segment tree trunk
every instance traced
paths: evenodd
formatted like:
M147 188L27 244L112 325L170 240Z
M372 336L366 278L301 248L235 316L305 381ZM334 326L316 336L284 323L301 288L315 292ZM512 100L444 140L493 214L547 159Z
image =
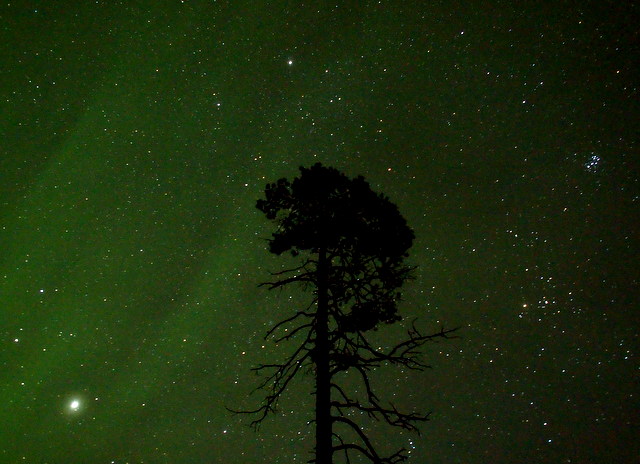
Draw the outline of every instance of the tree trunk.
M316 375L316 457L315 464L332 464L332 430L330 395L329 341L328 336L328 280L329 266L326 255L326 248L321 248L318 254L317 278L318 304L317 308L315 353Z

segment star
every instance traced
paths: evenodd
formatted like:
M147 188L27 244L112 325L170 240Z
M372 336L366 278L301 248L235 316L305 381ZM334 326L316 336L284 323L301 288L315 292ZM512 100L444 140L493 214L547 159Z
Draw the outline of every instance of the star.
M69 404L69 409L74 412L78 411L80 407L80 401L77 399L73 399Z

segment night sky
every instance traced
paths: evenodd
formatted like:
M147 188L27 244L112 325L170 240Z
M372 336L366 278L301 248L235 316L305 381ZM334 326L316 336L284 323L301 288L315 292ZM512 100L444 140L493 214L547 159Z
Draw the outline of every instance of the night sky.
M419 374L388 370L375 373L380 395L407 409L433 412L420 437L364 423L384 452L403 445L410 450L409 464L640 463L639 263L638 8L632 1L479 2L383 0L379 1L22 1L3 2L0 8L0 463L98 464L304 463L313 447L311 380L301 378L281 400L281 410L256 432L247 427L251 418L231 415L225 408L246 409L260 404L261 394L248 395L260 380L249 369L257 363L277 360L288 351L263 340L264 331L307 300L298 289L271 293L256 286L287 261L266 251L271 226L254 206L269 181L298 175L298 166L321 162L354 177L360 174L397 204L416 235L409 262L421 267L406 288L400 312L426 332L460 325L460 338L426 346L425 358L434 368ZM401 326L379 330L382 345L401 339Z

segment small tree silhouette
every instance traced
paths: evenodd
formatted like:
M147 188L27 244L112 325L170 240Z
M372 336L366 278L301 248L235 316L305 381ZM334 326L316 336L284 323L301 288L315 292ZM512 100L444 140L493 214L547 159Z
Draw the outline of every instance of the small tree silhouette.
M266 186L265 198L257 201L257 208L278 225L269 242L269 251L278 255L287 252L300 259L299 266L273 273L275 280L260 284L272 290L297 283L314 292L310 305L274 325L265 336L279 342L296 338L303 340L284 362L257 366L254 370L271 372L258 387L268 392L261 406L252 411L234 411L258 415L251 425L257 427L276 408L280 396L299 372L312 372L315 377L316 446L314 463L331 464L334 451L342 451L348 463L351 452L358 452L374 463L397 463L406 460L405 448L382 458L373 443L357 423L348 417L350 412L358 411L392 426L419 433L416 423L428 420L428 415L401 412L392 404L384 405L375 393L369 378L370 371L384 364L391 364L417 370L429 367L419 359L419 348L427 342L442 338L449 338L455 329L424 335L413 325L404 340L385 352L370 343L367 332L377 329L380 324L393 324L401 319L396 310L401 297L399 289L410 276L413 268L403 264L415 236L395 205L384 195L374 193L362 176L351 180L335 169L324 167L319 163L308 169L300 167L301 175L290 183L285 178ZM350 393L336 379L336 374L353 370L362 383L364 393L360 399ZM357 443L346 442L339 431L347 428L359 439Z

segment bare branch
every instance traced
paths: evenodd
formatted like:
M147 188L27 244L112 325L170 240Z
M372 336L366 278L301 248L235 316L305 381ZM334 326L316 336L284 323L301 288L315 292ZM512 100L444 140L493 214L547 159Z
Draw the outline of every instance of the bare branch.
M333 452L337 451L344 450L347 461L349 464L349 455L348 451L352 449L358 451L368 458L372 463L380 462L380 459L376 460L374 456L365 449L359 445L350 443L346 444L342 442L341 444L333 447Z
M275 281L265 282L258 284L259 287L267 286L269 290L272 290L294 282L314 282L314 275L311 271L306 273L300 274L292 277Z
M259 414L259 417L252 421L250 426L257 428L271 412L275 412L279 398L296 375L305 364L310 357L311 351L307 346L311 337L311 330L307 335L306 339L298 347L287 359L283 364L263 364L251 369L257 372L267 369L274 369L276 370L262 381L254 391L264 389L268 391L261 406L252 410L234 410L227 408L228 410L237 414Z
M345 444L342 438L339 434L333 432L332 436L336 438L340 443L344 452L345 459L347 464L351 463L348 450L351 446L349 444ZM333 446L333 452L338 451L342 448L339 446ZM356 446L358 445L354 445L352 446Z
M418 359L421 355L419 348L426 343L432 341L439 339L445 339L456 338L450 335L458 329L446 329L442 328L439 332L428 335L423 335L413 326L408 332L409 338L398 344L385 353L378 350L371 345L362 332L358 332L356 337L353 339L343 336L342 340L350 347L353 359L353 366L349 365L345 368L355 367L355 364L367 369L380 366L385 362L396 365L401 365L407 368L415 370L423 370L431 367ZM334 372L345 370L344 366L338 366ZM369 353L370 357L361 356L360 352Z
M289 273L296 272L300 270L306 270L308 265L311 264L317 264L317 262L311 258L307 258L302 265L292 268L274 272L270 272L271 276L276 276L283 275Z
M376 402L372 402L372 406L366 406L357 401L347 400L343 402L337 401L332 401L332 406L337 408L341 413L343 408L355 409L367 413L368 416L378 420L381 416L385 421L389 425L402 428L419 434L419 429L412 422L424 422L429 421L430 413L423 415L415 413L401 413L392 403L388 409L381 406Z
M365 445L369 453L365 453L369 459L375 462L380 462L381 460L372 444L369 439L364 433L358 425L351 420L345 417L333 417L333 421L343 423L349 426L358 435Z
M302 316L311 318L315 316L310 313L303 311L298 311L292 316L284 320L279 322L273 326L270 330L268 330L264 337L265 340L270 336L280 327Z
M290 339L292 337L297 333L302 330L306 328L312 328L313 324L312 323L308 323L297 327L287 334L279 338L275 339L275 342L278 343L282 341Z

